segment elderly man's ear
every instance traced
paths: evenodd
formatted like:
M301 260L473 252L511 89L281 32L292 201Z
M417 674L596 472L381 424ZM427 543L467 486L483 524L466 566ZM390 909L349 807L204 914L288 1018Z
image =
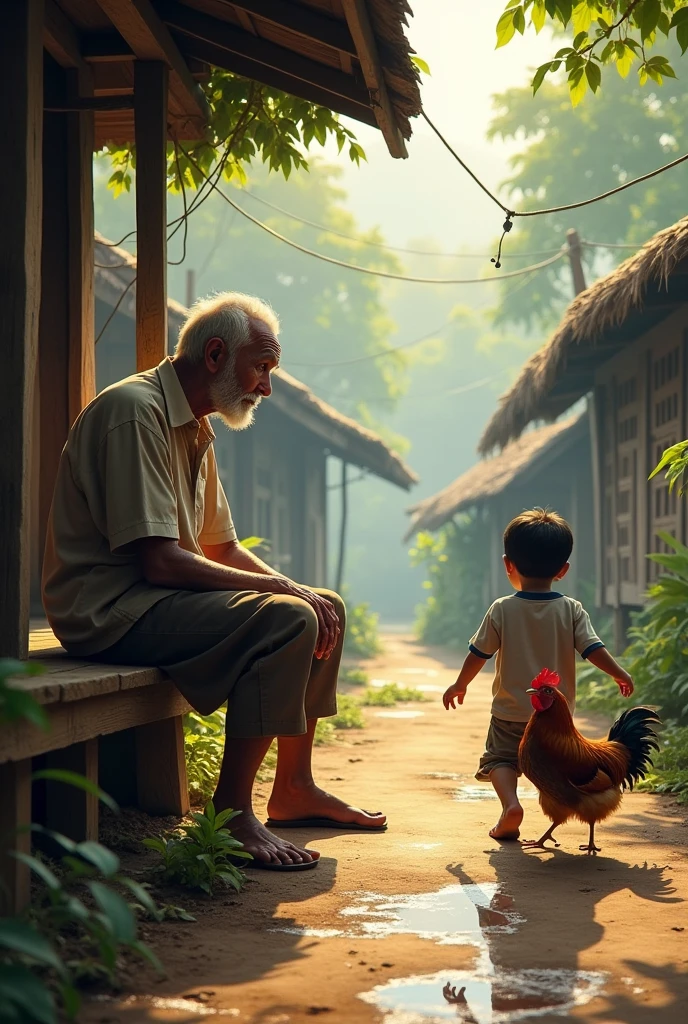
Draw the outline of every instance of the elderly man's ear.
M213 337L206 342L205 349L205 363L206 367L210 373L215 374L221 370L224 366L227 358L227 347L225 341L219 337Z

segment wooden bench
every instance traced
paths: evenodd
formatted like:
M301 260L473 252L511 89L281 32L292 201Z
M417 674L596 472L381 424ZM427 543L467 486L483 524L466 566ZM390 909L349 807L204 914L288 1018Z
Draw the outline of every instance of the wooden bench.
M182 717L191 708L168 677L158 669L105 665L69 658L48 628L31 631L30 657L41 663L45 670L41 675L14 680L12 684L31 693L47 713L50 727L46 730L25 721L0 726L0 844L0 871L2 912L14 911L28 905L30 882L29 868L8 854L8 846L29 853L32 835L27 831L15 831L34 820L77 841L98 838L98 798L61 782L32 783L32 772L38 767L66 769L80 773L96 783L123 805L136 806L151 814L184 815L189 809Z

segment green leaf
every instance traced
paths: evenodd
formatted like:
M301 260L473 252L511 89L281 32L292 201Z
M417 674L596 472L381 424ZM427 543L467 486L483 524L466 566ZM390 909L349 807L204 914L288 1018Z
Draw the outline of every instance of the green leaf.
M596 93L601 83L601 71L599 66L591 60L586 64L585 71L587 80L592 92Z
M121 896L103 883L96 881L90 881L88 885L94 899L108 921L112 934L119 943L130 945L136 941L136 921L131 909Z
M82 775L73 771L58 769L42 769L32 774L34 780L43 779L61 782L71 785L95 796L114 812L118 812L119 808L116 802L95 783Z
M513 17L513 24L516 31L523 35L525 31L526 25L524 9L521 7L514 8Z
M497 35L497 43L496 48L499 48L507 44L513 37L515 33L514 18L514 10L507 10L499 18L496 29Z
M115 875L119 869L120 865L119 858L110 850L101 844L94 841L85 841L77 844L75 853L97 868L106 878Z
M0 1007L7 1004L19 1010L21 1013L9 1020L16 1020L18 1024L28 1024L35 1021L39 1024L58 1024L58 1017L53 997L46 985L25 966L17 964L0 964Z
M535 29L536 33L539 33L545 25L547 13L545 5L545 0L534 0L531 16L532 23Z
M41 878L48 888L54 891L58 891L61 887L61 883L47 865L37 858L24 853L20 851L12 851L12 856L16 859L27 865L37 876Z
M413 53L410 57L411 61L415 66L420 71L424 74L431 76L431 72L429 66L426 61L417 55Z
M643 3L636 8L634 12L634 19L641 32L641 37L643 41L647 40L652 34L656 30L662 10L662 6L660 0L643 0Z
M587 78L585 72L585 68L577 68L572 71L569 76L569 89L572 106L575 107L580 103L584 96L587 89Z
M64 970L62 962L50 943L30 925L17 919L7 918L0 920L0 948L21 954L50 967L62 974Z
M618 73L622 78L626 78L630 71L635 58L635 54L632 48L627 45L623 42L618 41L615 45L617 57L616 65Z
M158 906L148 890L145 886L133 879L127 877L123 877L118 879L120 883L131 891L151 917L157 920L160 913Z

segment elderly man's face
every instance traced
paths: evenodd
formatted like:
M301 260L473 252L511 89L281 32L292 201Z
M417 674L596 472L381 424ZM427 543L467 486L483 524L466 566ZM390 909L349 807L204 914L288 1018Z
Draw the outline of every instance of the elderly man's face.
M232 430L244 430L252 424L256 409L263 397L267 397L272 393L270 373L278 366L281 352L280 345L270 328L262 321L253 318L251 322L251 341L238 350L234 359L229 359L211 385L211 397L218 414Z

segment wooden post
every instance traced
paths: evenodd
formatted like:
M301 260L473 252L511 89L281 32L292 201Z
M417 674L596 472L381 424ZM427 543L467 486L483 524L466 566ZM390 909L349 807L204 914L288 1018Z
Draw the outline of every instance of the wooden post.
M138 804L140 808L150 814L183 816L190 808L184 747L183 716L176 716L136 728L136 741Z
M189 309L193 304L196 298L195 269L188 269L186 273L186 305Z
M10 762L0 765L0 916L19 912L28 905L30 897L30 872L28 867L9 854L10 850L30 854L31 834L26 827L31 822L31 758L15 762Z
M0 655L26 658L28 651L30 588L30 541L31 441L41 279L42 139L43 95L43 0L26 0L3 6L0 40L0 89L12 109L3 130L4 180L0 195L0 302L3 313L0 332L5 386L0 404L0 496Z
M575 229L569 229L566 236L568 249L568 256L572 272L574 294L578 295L587 288L581 257L581 245L578 233Z
M70 427L82 410L95 396L95 334L94 262L93 154L94 148L94 112L67 113L67 179L68 251L69 383L68 387ZM93 90L86 78L89 73L70 70L67 74L71 93L79 96L92 95Z
M136 61L134 77L136 164L137 273L136 290L136 332L137 370L142 371L156 366L167 354L167 262L166 207L168 69L162 62Z
M603 480L604 464L603 436L604 426L604 412L601 407L599 388L594 388L592 394L587 400L587 411L590 428L590 445L592 480L593 516L595 567L595 604L599 609L605 605L606 574L605 563L604 511L605 489Z
M341 466L341 516L339 546L339 550L335 591L340 594L343 583L348 519L348 484L347 477L348 465L346 461L342 459Z
M46 827L77 841L98 840L98 798L76 787L59 782L47 780L46 785ZM46 768L66 770L78 773L97 785L98 781L98 738L94 738L46 754Z

